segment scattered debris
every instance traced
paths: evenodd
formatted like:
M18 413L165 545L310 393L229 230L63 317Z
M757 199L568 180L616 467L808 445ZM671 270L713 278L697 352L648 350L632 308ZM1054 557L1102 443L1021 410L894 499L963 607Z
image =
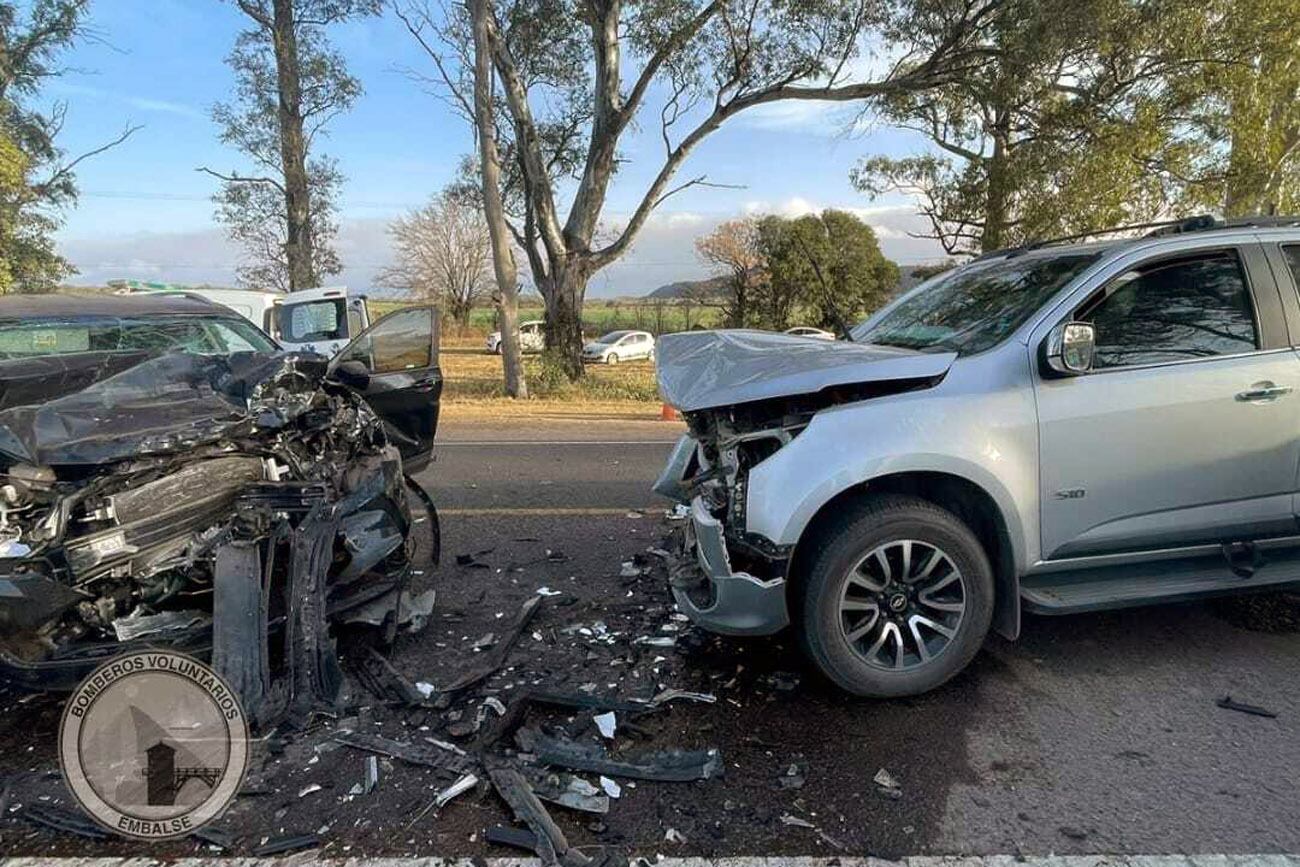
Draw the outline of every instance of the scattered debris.
M596 725L602 737L608 740L614 738L617 723L615 713L611 711L593 716L593 721Z
M333 739L345 745L402 760L409 763L461 774L469 772L476 767L475 762L466 756L444 749L429 749L416 744L394 740L377 735L345 731L336 733Z
M430 700L436 690L430 684L416 685L395 669L385 657L373 648L366 648L364 653L348 657L348 668L366 690L380 700L413 706L420 705ZM428 687L427 693L423 687Z
M676 646L677 638L670 636L641 636L634 640L635 644L647 646L670 648Z
M599 788L579 777L559 773L524 769L534 791L539 798L573 809L588 812L603 814L608 813L610 797Z
M768 686L777 691L784 692L794 691L800 684L801 680L799 675L793 672L777 671L764 676L763 680Z
M352 610L341 618L343 623L359 623L378 627L385 625L391 614L397 626L423 625L431 614L435 603L436 592L432 589L413 597L408 591L403 590L394 597L392 593L381 596Z
M901 784L884 768L880 768L873 778L879 793L892 800L897 800L901 798L903 794Z
M476 786L479 782L479 778L474 773L466 773L451 785L439 792L434 801L436 808L440 809L453 799Z
M689 691L672 688L667 688L655 695L648 703L652 706L659 706L675 700L685 700L710 704L716 703L717 699L713 694Z
M297 797L300 799L308 795L322 790L322 785L315 783L311 783L299 790Z
M621 569L619 577L624 578L634 578L642 576L647 571L637 565L632 561L624 561L621 565Z
M536 591L537 595L544 597L551 597L563 595L561 591L553 590L546 586L542 586Z
M202 826L191 833L191 837L223 851L229 851L234 847L236 840L235 836L230 832L209 826Z
M376 755L370 755L365 757L364 768L364 777L362 787L362 794L370 794L377 786L379 774L378 769L378 760Z
M319 847L322 839L316 834L306 834L304 835L293 835L274 838L252 850L252 855L256 857L265 857L303 849Z
M566 837L550 816L522 774L512 767L502 765L488 768L489 777L497 792L510 808L516 819L524 824L534 836L532 849L541 859L543 865L555 865L564 857L566 865L587 863L587 859L575 850L576 859L568 858L570 848Z
M19 814L22 818L41 827L86 838L92 840L100 841L108 839L111 835L98 825L80 813L61 809L43 804L31 804L23 808Z
M601 787L608 796L612 799L617 799L621 797L621 786L614 780L606 776L601 776L599 780Z
M816 826L808 821L788 813L781 815L780 820L782 824L789 826L802 828L816 830Z
M709 779L720 774L724 768L719 750L686 751L674 750L629 755L619 758L610 757L600 745L587 745L548 736L535 729L520 729L515 737L521 749L535 755L544 764L633 779L682 782Z
M665 834L665 841L670 843L679 844L683 844L687 842L685 836L675 829L670 827L667 830Z
M532 851L536 851L537 841L537 836L530 831L498 825L487 827L484 835L486 842L498 845L502 845Z
M803 761L795 761L786 766L779 778L779 784L782 789L800 789L805 785L808 771L808 764Z
M1219 708L1231 710L1250 715L1258 716L1266 718L1277 718L1278 714L1275 712L1259 706L1238 702L1233 699L1229 694L1217 700L1216 704Z
M478 666L466 672L459 678L444 689L444 693L455 693L486 679L501 668L519 637L539 608L542 598L537 596L532 596L523 603L512 627L489 652L482 654L483 662Z

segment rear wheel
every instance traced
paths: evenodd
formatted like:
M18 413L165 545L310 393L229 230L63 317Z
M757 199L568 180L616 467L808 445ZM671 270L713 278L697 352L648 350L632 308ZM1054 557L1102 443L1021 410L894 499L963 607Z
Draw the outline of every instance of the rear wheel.
M605 363L609 365L615 365L619 363L619 356L615 353L610 353L606 356Z
M990 629L994 597L993 574L983 548L968 527L948 511L918 497L883 495L871 498L829 526L814 543L821 547L808 573L803 604L803 637L810 657L827 676L848 691L864 696L889 697L917 694L935 688L962 670L976 655Z

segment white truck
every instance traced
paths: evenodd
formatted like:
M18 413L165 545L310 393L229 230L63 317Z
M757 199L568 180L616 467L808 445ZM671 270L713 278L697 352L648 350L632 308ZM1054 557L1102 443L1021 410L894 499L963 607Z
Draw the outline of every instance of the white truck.
M346 287L329 287L300 291L288 294L270 290L253 290L183 286L135 281L117 281L112 284L120 294L185 294L204 298L225 306L247 319L277 340L287 350L312 352L331 357L368 326L371 322L365 295L351 295Z

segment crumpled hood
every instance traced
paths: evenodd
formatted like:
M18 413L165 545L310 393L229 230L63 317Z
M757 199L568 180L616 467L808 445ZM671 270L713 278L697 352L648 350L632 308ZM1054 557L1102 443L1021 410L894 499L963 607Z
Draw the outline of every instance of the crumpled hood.
M930 379L944 375L958 355L954 353L924 353L906 349L840 341L811 340L799 336L753 330L722 330L674 333L660 337L656 346L658 387L664 402L685 412L787 396L814 393L833 386L910 379Z
M105 370L106 377L46 400L0 409L0 451L15 459L39 465L99 464L147 454L184 451L244 431L279 428L308 408L326 373L326 360L312 354L242 352L226 356L196 355L174 352L144 360L122 371Z

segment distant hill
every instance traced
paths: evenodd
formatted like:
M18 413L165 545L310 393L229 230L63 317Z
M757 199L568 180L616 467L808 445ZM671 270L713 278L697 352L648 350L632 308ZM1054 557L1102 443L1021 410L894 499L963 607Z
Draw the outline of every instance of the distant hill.
M688 281L679 281L667 284L652 291L643 297L650 299L673 300L689 295L696 297L719 297L726 294L725 287L728 277L724 276L719 276L700 280Z

